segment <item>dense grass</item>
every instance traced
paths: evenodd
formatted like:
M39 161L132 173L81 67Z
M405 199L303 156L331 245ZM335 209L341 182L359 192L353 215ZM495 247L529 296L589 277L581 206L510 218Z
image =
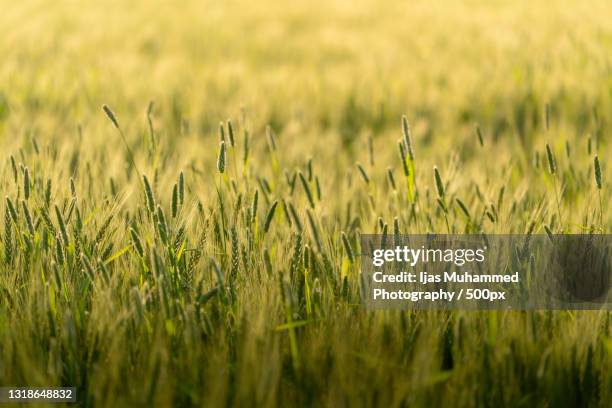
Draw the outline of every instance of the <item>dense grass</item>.
M361 303L359 289L359 234L381 232L610 233L610 109L612 105L610 8L603 2L577 5L513 2L403 5L399 2L340 2L207 6L188 2L181 8L147 2L110 6L102 2L75 6L62 1L43 7L31 1L4 8L0 20L0 144L4 153L0 168L3 195L0 246L0 385L76 385L83 406L210 405L449 406L606 406L610 404L612 334L609 312L367 312Z

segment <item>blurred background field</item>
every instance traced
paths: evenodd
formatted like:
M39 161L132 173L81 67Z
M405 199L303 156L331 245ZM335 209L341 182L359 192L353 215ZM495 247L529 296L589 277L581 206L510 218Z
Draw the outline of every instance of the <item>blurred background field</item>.
M365 312L359 300L359 233L402 232L547 233L611 232L609 131L612 119L612 9L610 1L362 1L53 1L0 1L0 186L17 211L3 203L0 339L0 384L77 385L84 405L264 405L395 406L443 404L469 406L610 406L610 312ZM398 149L404 113L410 125L415 161L408 160L412 176L405 179ZM119 134L101 110L102 103L111 106L134 156L135 168ZM174 217L172 197L181 170L184 176L185 199ZM226 172L218 175L220 121L227 141ZM148 176L157 201L150 212L139 171ZM442 195L434 184L433 165L439 167L445 190ZM550 175L545 146L549 143L558 169ZM158 203L166 214L168 239L162 234ZM213 258L228 279L223 284L214 277ZM227 119L233 123L237 146L229 146ZM600 186L595 180L594 155L600 160ZM258 216L252 213L255 190L259 192ZM248 160L244 160L244 132L249 140ZM130 229L141 238L142 254ZM56 236L65 221L68 233Z
M94 108L106 102L125 115L141 114L150 99L158 103L161 116L171 124L185 118L195 132L215 132L220 118L237 115L243 106L256 125L270 124L276 129L294 126L311 130L340 130L348 138L361 130L397 130L398 117L409 112L411 121L422 121L425 133L460 136L477 121L487 123L495 136L509 130L525 133L541 123L543 103L550 102L554 113L573 125L570 134L586 132L594 106L604 113L610 110L612 28L607 24L611 9L606 1L498 1L424 2L370 1L220 2L184 1L179 4L156 1L117 2L59 1L50 6L42 1L6 2L0 19L2 64L0 75L4 104L12 107L7 126L21 127L25 117L33 128L51 125L54 131L73 127L75 121L88 125L101 119Z

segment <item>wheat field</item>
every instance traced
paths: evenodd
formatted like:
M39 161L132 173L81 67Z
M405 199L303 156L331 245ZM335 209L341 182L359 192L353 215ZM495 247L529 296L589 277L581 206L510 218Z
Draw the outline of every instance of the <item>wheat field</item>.
M0 220L0 386L75 386L80 406L485 406L611 406L612 329L610 311L367 311L360 301L360 233L610 233L612 88L612 9L608 1L394 1L388 0L261 2L234 1L3 1L0 10L0 183L3 192Z

